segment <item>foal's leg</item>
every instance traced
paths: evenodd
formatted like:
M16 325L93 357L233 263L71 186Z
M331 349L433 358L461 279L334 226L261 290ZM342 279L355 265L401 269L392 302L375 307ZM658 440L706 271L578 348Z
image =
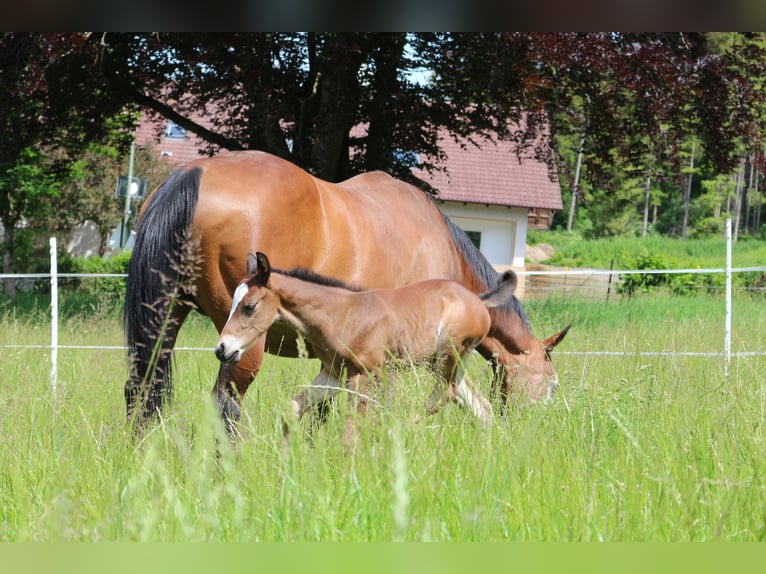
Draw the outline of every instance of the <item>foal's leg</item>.
M463 360L468 355L467 351L463 356L458 359L451 358L445 360L444 364L438 373L439 380L427 400L425 405L427 414L432 414L436 412L448 401L455 401L474 415L484 424L490 423L494 417L492 406L480 391L465 374L463 367ZM445 381L448 381L446 391L442 388Z
M480 421L484 425L491 423L494 418L493 410L491 404L466 376L463 374L458 381L456 385L454 381L449 385L454 388L455 399L461 406L474 414Z
M345 428L341 440L342 444L346 447L350 447L354 444L358 435L357 423L359 418L365 417L369 400L369 389L370 377L361 373L347 377L346 387L350 394L350 398L356 406L356 414L350 413L347 415Z
M305 412L314 406L332 398L336 394L340 387L339 381L329 374L327 370L322 368L319 373L310 386L305 389L291 401L291 405L288 416L283 419L283 433L285 440L289 440L289 421L297 421L301 419Z

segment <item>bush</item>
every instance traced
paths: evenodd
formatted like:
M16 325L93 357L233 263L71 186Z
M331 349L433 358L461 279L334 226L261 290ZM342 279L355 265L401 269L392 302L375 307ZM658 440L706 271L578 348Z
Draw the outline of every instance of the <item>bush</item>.
M128 263L130 259L130 251L108 258L95 257L83 258L74 258L67 255L61 256L59 262L59 273L64 274L126 274ZM78 278L63 278L60 284L63 291L70 293L79 293L107 299L113 301L117 298L121 298L124 294L126 286L125 278L119 277Z
M725 287L725 274L717 273L699 273L693 274L681 274L673 276L671 283L672 290L675 295L696 295L700 293L717 294L722 292Z
M622 277L622 282L617 288L617 293L626 294L630 297L637 292L647 292L656 287L667 285L670 281L671 274L657 273L650 274L629 274ZM644 250L632 261L628 265L630 268L638 270L662 270L671 268L667 261L660 255L653 255Z
M737 283L742 285L747 292L754 296L764 296L766 293L766 273L755 271L753 272L744 272L736 274L735 277Z

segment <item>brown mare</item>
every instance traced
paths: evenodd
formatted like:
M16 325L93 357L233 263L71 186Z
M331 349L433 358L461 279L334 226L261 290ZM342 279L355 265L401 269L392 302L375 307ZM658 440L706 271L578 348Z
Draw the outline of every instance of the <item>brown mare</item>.
M378 383L392 362L429 366L437 378L437 383L425 406L429 415L439 409L446 398L457 402L484 423L492 421L492 406L463 373L464 360L489 332L491 321L487 308L498 306L510 299L516 286L516 275L511 271L506 272L492 290L478 296L454 281L439 279L425 280L394 289L355 290L334 279L323 277L302 269L287 271L272 269L267 257L261 252L248 255L248 275L235 290L230 314L217 342L215 352L221 363L236 364L255 343L277 322L287 325L302 335L311 345L323 367L310 387L292 400L292 415L299 420L307 410L333 396L343 386L352 392L360 415L366 412L370 383ZM348 417L344 438L347 443L354 435L352 419Z
M498 274L459 228L450 222L423 191L380 172L365 173L335 185L316 178L288 161L259 151L229 153L193 161L175 171L151 194L142 207L128 273L124 318L131 370L124 389L129 417L144 421L158 412L172 387L170 353L183 322L193 308L209 316L220 333L227 320L235 288L246 273L247 253L257 251L268 253L273 264L283 269L303 267L365 289L397 287L429 278L453 279L478 294L497 283ZM476 350L492 363L499 375L503 402L513 390L532 399L545 397L559 385L549 354L565 335L568 328L543 341L532 335L528 319L515 296L509 303L490 310L491 329ZM221 364L213 392L228 429L239 419L241 403L262 362L264 351L297 357L295 332L275 324L236 364ZM189 245L194 246L196 266L188 265L184 256Z

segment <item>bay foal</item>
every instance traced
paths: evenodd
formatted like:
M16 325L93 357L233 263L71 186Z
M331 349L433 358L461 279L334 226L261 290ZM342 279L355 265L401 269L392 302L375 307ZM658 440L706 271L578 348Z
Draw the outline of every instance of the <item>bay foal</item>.
M431 279L394 289L355 290L340 282L302 269L287 271L272 269L267 255L248 253L248 275L236 288L229 317L220 334L215 350L216 355L222 363L236 363L276 321L287 323L309 342L314 355L321 360L321 371L312 384L292 400L292 414L298 420L311 407L331 397L340 390L344 380L346 389L354 394L359 414L365 415L370 383L379 380L391 358L414 364L427 364L435 374L437 383L426 404L428 414L438 410L446 399L456 401L485 424L493 419L491 404L465 376L462 365L466 357L487 335L491 322L487 308L502 304L512 297L516 284L516 275L508 270L493 288L478 296L454 281ZM353 423L349 417L344 435L344 443L353 438Z

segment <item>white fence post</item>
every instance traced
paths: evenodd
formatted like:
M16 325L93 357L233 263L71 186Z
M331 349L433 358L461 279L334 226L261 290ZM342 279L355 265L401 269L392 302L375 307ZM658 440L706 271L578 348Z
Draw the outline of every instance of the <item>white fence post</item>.
M729 372L731 357L731 331L732 309L732 239L731 218L726 218L726 301L725 324L725 376L729 376Z
M50 255L51 307L51 371L50 375L51 381L51 391L55 395L57 386L57 365L58 343L58 280L57 257L57 243L55 237L50 237Z

